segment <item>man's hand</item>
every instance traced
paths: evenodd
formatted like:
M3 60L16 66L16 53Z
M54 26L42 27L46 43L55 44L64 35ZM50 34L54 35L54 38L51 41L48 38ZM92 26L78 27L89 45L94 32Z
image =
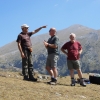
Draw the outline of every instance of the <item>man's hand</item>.
M81 49L79 52L79 57L81 55L82 51Z
M79 52L79 55L81 55L81 52Z
M81 49L78 53L78 57L80 58L80 56L82 52L82 51Z
M47 26L43 26L40 28L46 28L48 26L46 25Z
M46 48L48 45L48 44L44 39L44 44Z
M21 53L21 57L24 58L25 58L25 57L24 53Z

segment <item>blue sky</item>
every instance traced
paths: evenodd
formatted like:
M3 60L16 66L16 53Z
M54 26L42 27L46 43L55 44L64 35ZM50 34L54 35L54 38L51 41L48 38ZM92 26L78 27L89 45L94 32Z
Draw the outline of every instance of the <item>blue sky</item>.
M46 29L43 29L35 35L34 36L45 33L48 33L48 30L51 28L49 27L54 27L58 30L61 30L66 28L70 26L75 24L79 24L95 29L100 29L100 21L99 23L100 17L100 0L0 0L0 24L1 32L0 47L1 47L11 42L16 40L17 36L21 31L20 26L23 24L27 24L30 26L29 31L32 31L37 28L43 25L48 25Z

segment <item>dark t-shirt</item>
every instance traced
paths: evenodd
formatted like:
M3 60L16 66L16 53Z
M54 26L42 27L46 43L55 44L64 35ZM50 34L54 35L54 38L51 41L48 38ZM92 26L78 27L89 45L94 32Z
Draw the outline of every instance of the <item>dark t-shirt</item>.
M70 40L69 42L67 42L62 46L62 50L63 49L67 50L68 54L68 55L67 59L70 60L78 60L79 58L79 50L83 49L82 48L81 44L77 41L76 40L73 44Z
M52 37L48 39L48 43L50 44L54 44L57 45L57 48L52 48L48 46L47 48L48 54L50 54L54 53L58 55L59 54L58 49L58 44L59 40L57 36L52 36Z
M25 34L22 32L18 35L16 42L22 43L21 44L22 49L23 48L27 48L32 46L31 40L30 37L32 36L32 32L29 32Z

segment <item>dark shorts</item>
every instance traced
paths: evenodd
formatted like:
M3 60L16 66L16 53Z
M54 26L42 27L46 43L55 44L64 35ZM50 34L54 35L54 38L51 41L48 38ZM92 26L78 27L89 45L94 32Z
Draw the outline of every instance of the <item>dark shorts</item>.
M67 60L68 69L71 70L71 69L75 69L76 70L81 68L80 61L78 60Z
M47 58L46 65L46 67L52 67L50 68L54 67L57 67L58 55L56 54L49 54Z

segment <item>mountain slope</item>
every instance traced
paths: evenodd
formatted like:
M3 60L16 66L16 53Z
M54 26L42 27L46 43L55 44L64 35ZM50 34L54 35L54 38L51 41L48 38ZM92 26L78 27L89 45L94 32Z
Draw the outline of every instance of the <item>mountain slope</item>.
M78 25L73 25L65 29L57 31L57 34L60 40L59 45L59 52L61 47L65 42L69 41L69 35L72 31L73 32L76 34L77 38L77 40L81 42L83 48L83 52L81 56L81 60L82 70L84 72L100 72L100 66L99 68L100 62L100 55L99 51L100 45L99 46L100 38L100 32L99 30L95 30L81 25L76 24ZM33 55L34 69L40 72L40 73L47 74L47 73L45 69L45 64L46 60L47 52L43 44L43 41L48 39L50 37L47 32L46 34L38 35L39 36L34 36L31 38L33 46ZM0 67L3 68L13 68L11 69L15 70L15 68L21 68L21 59L19 51L17 47L17 43L15 41L13 42L8 44L0 48ZM60 52L58 64L58 67L59 75L65 75L69 74L68 71L66 63L66 56L61 52Z

